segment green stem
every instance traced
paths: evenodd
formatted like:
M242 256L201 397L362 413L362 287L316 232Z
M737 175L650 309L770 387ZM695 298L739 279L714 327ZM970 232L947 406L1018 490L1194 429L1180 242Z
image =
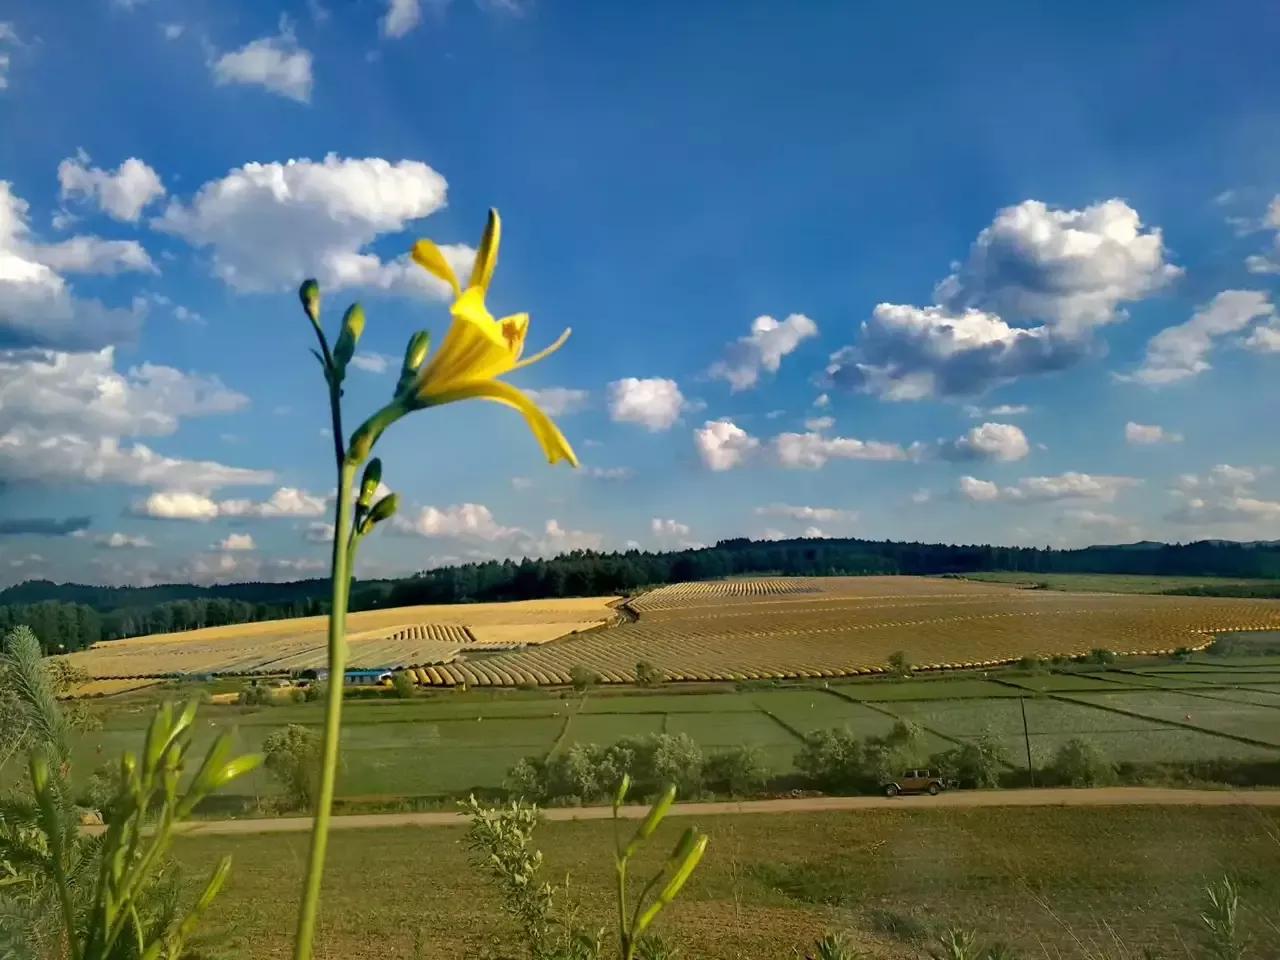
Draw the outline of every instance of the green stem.
M631 942L627 926L626 893L626 881L627 861L625 857L619 856L616 860L619 939L622 960L632 960L634 952L634 946Z
M293 952L294 960L309 960L312 953L332 806L336 782L346 657L345 622L349 598L353 552L351 548L353 487L357 463L348 461L343 450L339 388L331 384L330 394L335 450L339 473L332 560L332 600L328 634L328 677L320 779L303 894Z

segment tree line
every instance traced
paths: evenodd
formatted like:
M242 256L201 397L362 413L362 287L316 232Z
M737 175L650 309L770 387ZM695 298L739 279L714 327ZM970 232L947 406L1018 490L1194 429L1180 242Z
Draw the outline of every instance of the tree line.
M689 550L601 552L580 550L548 559L496 560L437 568L399 579L358 582L352 596L352 610L432 603L458 603L626 593L669 583L752 574L803 576L895 574L961 574L990 570L1036 573L1110 573L1280 579L1280 545L1207 541L1185 544L1144 543L1065 550L1046 548L841 539L801 539L759 542L741 538L721 541L710 547ZM212 586L173 584L145 587L110 587L30 581L0 591L0 630L24 622L35 631L45 649L78 649L100 640L229 624L327 613L329 581L314 579L282 583L241 583ZM1258 584L1257 594L1274 595L1273 584Z

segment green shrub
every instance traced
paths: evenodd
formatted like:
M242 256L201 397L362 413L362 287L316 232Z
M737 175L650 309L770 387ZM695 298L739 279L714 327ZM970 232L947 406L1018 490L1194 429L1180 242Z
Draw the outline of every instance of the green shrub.
M319 776L321 742L320 735L309 727L291 723L285 728L274 731L263 742L265 766L282 787L286 804L292 809L309 809L312 805Z
M711 789L737 796L745 796L758 792L769 778L770 773L761 750L755 745L745 744L714 753L707 758L704 768L704 780Z
M256 706L268 705L273 701L269 690L266 686L259 683L254 682L244 686L240 691L238 701L239 705Z
M993 788L998 786L1001 773L1008 765L1008 754L1001 742L988 730L948 754L946 760L939 764L946 769L948 774L957 778L965 785L981 788Z
M326 695L327 688L327 684L321 681L314 681L303 689L304 700L307 702L323 701Z
M913 669L911 664L905 651L897 651L889 656L887 663L889 672L894 676L901 678L910 678L913 674Z
M661 685L665 678L663 672L649 661L642 660L637 662L635 669L636 685L643 687L653 687Z
M595 672L582 664L572 666L570 673L571 685L576 692L584 693L598 682L599 678Z
M806 736L804 745L794 759L797 769L810 781L820 788L832 790L840 790L862 785L866 778L864 770L864 748L862 742L847 730L832 729L812 732Z
M392 685L395 696L401 699L408 699L414 697L417 692L417 688L416 683L412 676L406 671L400 671L393 674L392 681Z
M1109 649L1101 648L1095 648L1088 653L1087 662L1105 666L1115 663L1117 659L1117 654Z
M1096 744L1082 738L1073 738L1062 745L1057 751L1049 767L1049 772L1057 782L1074 787L1088 787L1104 785L1114 782L1116 778L1116 767Z

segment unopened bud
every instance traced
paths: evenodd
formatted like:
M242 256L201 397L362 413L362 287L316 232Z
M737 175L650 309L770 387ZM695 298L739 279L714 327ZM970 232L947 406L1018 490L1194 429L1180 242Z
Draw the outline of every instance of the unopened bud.
M314 324L319 324L320 302L320 291L316 279L308 279L299 287L299 297L306 313Z
M382 467L380 458L373 458L367 465L363 474L360 491L357 501L357 507L362 510L367 510L372 502L376 489L381 481Z
M417 372L426 358L429 347L429 335L427 331L421 330L414 333L407 344L399 380L396 389L396 395L403 393L412 383L416 377Z
M359 303L355 303L348 308L343 318L342 329L333 352L335 366L340 371L344 371L355 351L356 345L364 329L365 319L362 308Z
M370 521L375 524L384 520L395 514L398 506L398 495L395 493L391 493L380 500L375 504L370 512Z

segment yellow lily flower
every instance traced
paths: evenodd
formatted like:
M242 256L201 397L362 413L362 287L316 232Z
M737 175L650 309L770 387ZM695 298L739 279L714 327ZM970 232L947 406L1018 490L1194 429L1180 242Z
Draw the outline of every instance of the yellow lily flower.
M551 464L564 460L576 467L579 461L561 431L527 394L497 378L541 360L561 347L571 333L567 328L551 346L528 358L522 358L529 321L528 313L494 319L484 302L497 262L501 225L496 209L491 211L467 286L464 290L440 249L429 240L418 240L411 254L419 265L449 285L454 295L451 325L437 352L421 370L407 391L406 403L413 409L475 398L485 399L512 407L522 413Z

